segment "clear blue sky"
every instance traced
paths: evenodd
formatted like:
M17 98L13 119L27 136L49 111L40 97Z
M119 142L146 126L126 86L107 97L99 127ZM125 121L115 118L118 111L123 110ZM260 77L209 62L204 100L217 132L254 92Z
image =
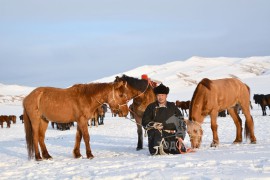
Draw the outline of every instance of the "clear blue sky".
M0 0L0 83L9 84L16 84L30 86L45 86L66 87L78 83L86 83L101 78L126 71L144 65L157 65L178 60L185 60L193 56L216 57L220 56L233 57L265 56L270 54L270 0L131 0L17 0Z

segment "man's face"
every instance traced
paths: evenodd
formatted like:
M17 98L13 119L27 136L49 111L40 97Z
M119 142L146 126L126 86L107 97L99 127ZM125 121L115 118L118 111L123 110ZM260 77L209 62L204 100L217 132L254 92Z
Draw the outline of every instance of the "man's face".
M160 104L164 104L166 102L167 94L157 94L157 99Z

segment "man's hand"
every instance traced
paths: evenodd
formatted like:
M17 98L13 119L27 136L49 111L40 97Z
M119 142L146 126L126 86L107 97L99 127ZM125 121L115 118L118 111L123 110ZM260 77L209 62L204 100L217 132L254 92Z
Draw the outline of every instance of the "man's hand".
M183 143L183 139L180 137L175 137L178 139L179 143L183 144L181 143Z
M157 123L157 122L153 124L153 126L155 129L162 130L163 128L163 127L162 123Z

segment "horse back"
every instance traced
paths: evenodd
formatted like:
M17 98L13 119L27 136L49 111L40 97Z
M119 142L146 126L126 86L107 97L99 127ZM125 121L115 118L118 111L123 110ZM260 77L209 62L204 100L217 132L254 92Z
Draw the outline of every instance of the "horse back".
M217 111L223 110L234 106L239 102L244 103L249 103L249 97L250 95L248 86L239 80L234 78L230 78L211 80L204 78L198 85L193 95L190 108L191 110L191 114L200 111L202 115L207 115L214 109ZM195 108L196 110L193 109Z
M234 78L224 78L226 79L221 79L213 80L213 86L215 86L216 90L215 90L217 95L220 97L224 98L228 97L229 98L239 98L242 96L250 96L250 90L248 86L239 80Z
M45 119L50 120L56 122L63 122L75 120L74 111L78 111L78 104L80 97L76 96L76 92L75 94L71 89L65 89L49 87L39 87L34 90L25 98L23 103L25 108L26 108L26 111L30 113L30 116L34 116L36 115L40 117L44 117ZM33 114L36 109L38 109L38 114Z

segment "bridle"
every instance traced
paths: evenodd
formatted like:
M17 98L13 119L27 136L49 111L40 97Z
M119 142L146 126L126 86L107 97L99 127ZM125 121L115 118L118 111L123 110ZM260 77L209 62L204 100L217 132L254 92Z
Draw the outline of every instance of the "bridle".
M146 92L150 84L150 80L149 79L146 87L144 91L137 95L136 95L130 99L135 99L140 96Z
M113 109L109 107L108 108L114 111L120 111L122 106L128 105L127 104L129 100L127 99L126 103L122 104L118 104L117 103L118 107L119 108ZM109 105L112 101L116 101L115 96L115 88L113 84L112 93L112 98L108 103ZM101 106L104 104L102 103L98 100L98 99L94 98L100 105Z
M146 87L144 91L139 94L136 95L129 100L133 100L139 97L144 94L145 94L145 93L147 90L149 86L154 87L154 86L150 80L149 78L148 81L148 82ZM134 111L129 108L128 108L130 112L136 114Z

